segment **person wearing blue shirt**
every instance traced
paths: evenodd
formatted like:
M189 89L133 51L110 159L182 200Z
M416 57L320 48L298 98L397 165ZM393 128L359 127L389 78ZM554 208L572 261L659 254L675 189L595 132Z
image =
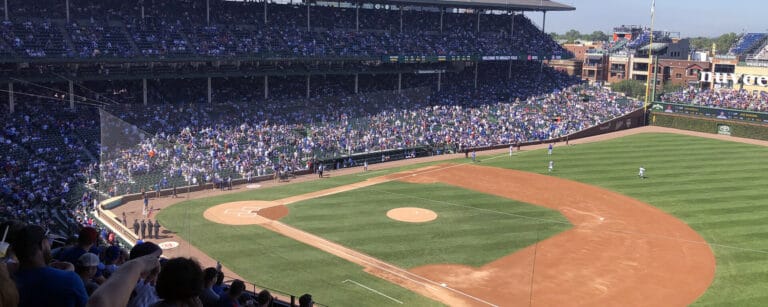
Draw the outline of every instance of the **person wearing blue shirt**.
M50 244L42 227L35 225L28 225L21 229L11 244L20 263L20 267L14 276L15 281L19 294L19 306L55 306L80 307L86 305L88 297L82 280L74 272L55 269L46 265L51 259Z

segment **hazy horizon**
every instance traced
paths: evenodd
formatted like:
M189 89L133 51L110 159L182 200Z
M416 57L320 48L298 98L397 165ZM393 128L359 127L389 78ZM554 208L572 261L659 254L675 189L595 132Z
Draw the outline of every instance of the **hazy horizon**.
M768 32L768 9L765 1L750 0L740 1L738 5L723 1L689 0L656 0L656 9L654 30L680 32L680 37L716 37L726 33L759 32ZM576 11L556 12L547 12L545 32L562 34L573 28L583 33L591 33L595 31L602 31L610 35L614 27L622 25L634 25L649 26L651 22L650 12L651 0L616 0L612 1L580 0L554 0L554 1L576 7ZM542 20L542 14L538 12L526 12L527 16L540 27Z

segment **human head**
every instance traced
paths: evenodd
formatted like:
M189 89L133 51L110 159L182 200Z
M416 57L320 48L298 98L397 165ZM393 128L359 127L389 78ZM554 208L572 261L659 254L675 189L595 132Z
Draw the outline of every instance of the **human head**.
M16 256L22 265L27 264L31 265L46 264L50 262L51 256L50 244L46 237L46 232L41 226L35 225L26 225L13 236L14 241L10 242Z
M211 287L214 283L216 280L218 271L215 267L210 267L205 269L203 273L204 277L205 288L206 287Z
M228 291L229 296L236 299L237 298L243 293L245 289L245 285L243 281L237 279L232 282Z
M121 250L118 246L112 245L105 250L104 255L104 263L107 264L112 264L116 263L119 258L121 254Z
M272 299L271 293L267 290L265 289L258 293L257 300L258 306L265 306L267 307L271 305Z
M160 247L152 242L147 241L136 245L130 250L129 259L131 260L143 256L150 254L160 249Z
M299 307L309 307L313 306L314 302L311 295L307 293L307 294L302 295L299 299Z
M89 278L93 277L96 273L99 264L99 260L98 256L92 253L85 253L79 257L77 262L75 265L75 272L79 275Z
M98 233L94 228L90 227L85 227L80 230L78 238L78 245L84 247L89 247L93 245L97 242L98 237Z
M204 288L203 281L203 272L199 264L194 259L178 257L168 260L163 266L157 280L156 290L159 297L168 302L181 302L188 301L195 298L201 294Z
M161 250L159 246L151 242L147 241L136 245L132 248L130 252L129 259L131 260L147 255L151 254L158 250ZM143 278L148 276L152 276L156 275L159 271L161 267L157 267L152 270L147 276L143 274Z

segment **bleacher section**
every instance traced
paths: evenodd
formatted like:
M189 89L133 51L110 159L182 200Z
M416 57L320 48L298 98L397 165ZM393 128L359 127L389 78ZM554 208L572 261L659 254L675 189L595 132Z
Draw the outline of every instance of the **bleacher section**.
M480 32L477 32L477 14L447 13L442 31L440 29L440 14L436 11L407 10L403 14L402 29L399 10L360 8L360 32L357 28L354 9L314 6L310 8L311 20L308 29L306 21L306 7L285 4L269 4L266 24L263 18L263 4L255 3L234 4L227 1L217 1L211 11L213 21L208 25L202 15L204 8L184 5L184 1L165 1L145 3L144 16L134 6L120 11L103 9L98 1L91 0L73 3L76 18L69 22L62 19L39 19L33 10L23 9L14 10L10 21L4 22L2 29L4 44L0 43L0 59L55 58L186 57L203 57L225 55L249 57L349 57L380 59L389 55L417 55L432 56L447 55L506 56L548 55L569 58L568 52L552 41L523 15L516 15L514 22L514 33L510 33L511 16L506 14L481 14ZM49 3L51 8L61 7L60 1L42 0L40 4Z
M739 39L729 50L729 54L736 55L741 55L750 53L762 44L764 40L768 37L766 33L747 33L743 35Z

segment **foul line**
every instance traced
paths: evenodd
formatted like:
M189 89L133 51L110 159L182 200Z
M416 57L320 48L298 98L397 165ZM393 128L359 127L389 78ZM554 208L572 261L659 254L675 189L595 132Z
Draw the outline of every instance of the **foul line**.
M366 286L353 280L347 279L341 282L344 283L350 282L355 284L370 291L387 298L391 300L400 304L405 304L401 301L396 299L376 290Z
M396 276L410 281L428 288L433 289L432 286L440 287L478 302L494 307L498 307L498 305L453 288L441 285L437 282L403 269L371 256L328 240L324 238L287 225L278 221L273 221L269 224L261 225L263 226L271 224L274 228L282 227L286 230L300 233L312 238L315 243L325 248L341 254L344 254L372 267L386 272ZM293 238L292 236L278 231L278 233ZM413 276L414 278L408 277Z

